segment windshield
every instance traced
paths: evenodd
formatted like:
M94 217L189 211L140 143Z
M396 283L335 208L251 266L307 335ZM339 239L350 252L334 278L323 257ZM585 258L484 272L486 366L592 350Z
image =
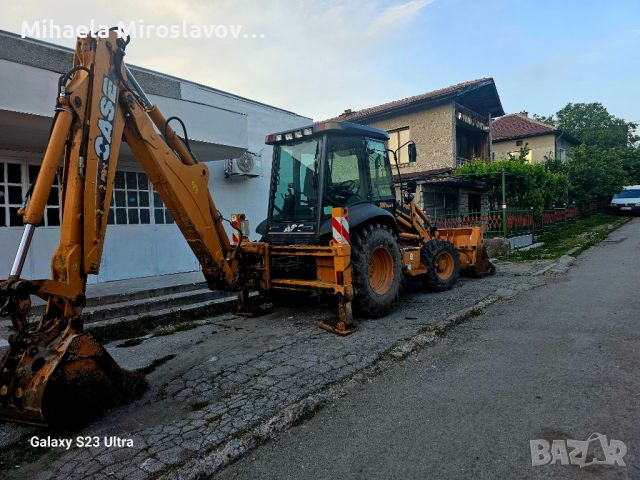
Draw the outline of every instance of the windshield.
M617 199L640 198L640 189L630 189L622 191L614 196L615 199Z
M320 142L316 139L303 141L292 145L281 145L277 147L275 162L273 168L277 169L274 181L274 191L272 214L271 219L279 221L288 221L311 220L315 218L317 199L316 170L320 147Z

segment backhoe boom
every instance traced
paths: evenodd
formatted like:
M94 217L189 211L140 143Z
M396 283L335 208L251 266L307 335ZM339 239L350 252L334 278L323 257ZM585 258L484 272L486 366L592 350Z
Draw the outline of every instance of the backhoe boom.
M142 388L143 381L122 371L99 343L83 330L82 310L84 306L87 275L99 272L118 157L123 137L132 150L201 264L210 288L234 290L239 280L238 247L232 247L222 224L223 219L208 191L208 168L195 160L185 140L179 138L157 108L150 101L123 62L126 42L111 30L107 38L78 38L72 71L62 77L50 139L37 180L26 208L20 211L24 218L25 228L9 279L0 283L0 313L11 317L14 331L9 340L10 348L0 365L0 417L29 423L68 427L81 422L118 401L119 397L133 395ZM61 240L52 260L50 280L25 280L20 277L34 232L42 220L47 199L62 159L63 163ZM37 324L29 324L30 295L37 295L46 301L45 313Z

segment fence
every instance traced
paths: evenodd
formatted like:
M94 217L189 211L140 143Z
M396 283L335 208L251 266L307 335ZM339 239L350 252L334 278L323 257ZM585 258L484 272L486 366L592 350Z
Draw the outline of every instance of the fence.
M508 208L506 218L506 233L508 237L539 232L552 225L566 223L574 220L581 216L605 210L607 202L595 201L584 204L544 211L540 217L536 218L531 209L516 209ZM480 225L485 227L485 237L504 236L503 215L502 210L491 210L484 214L479 212L463 213L458 212L432 218L438 228L449 228Z

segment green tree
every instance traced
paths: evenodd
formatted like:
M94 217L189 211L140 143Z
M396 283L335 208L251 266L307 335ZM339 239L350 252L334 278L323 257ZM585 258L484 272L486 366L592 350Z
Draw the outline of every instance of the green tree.
M533 114L532 117L535 120L546 124L550 126L556 127L556 121L554 115L547 116L543 115Z
M627 177L627 183L636 185L640 184L640 149L629 147L627 148L623 148L615 149L615 155L619 157L622 161L622 165Z
M561 130L577 138L581 143L591 146L597 146L605 148L620 147L626 147L631 145L639 139L634 133L638 125L633 122L629 122L610 114L601 103L569 103L555 114L555 125Z
M627 177L624 167L624 161L620 151L625 149L604 148L597 146L581 145L571 150L569 159L566 166L570 184L570 197L580 203L609 197L620 191L627 181Z
M517 156L512 153L508 153L506 160L513 161L511 162L525 163L527 162L527 158L526 158L530 151L530 149L526 143L524 146L520 147L519 151Z
M541 215L544 210L567 201L569 186L568 177L562 173L554 173L544 164L530 164L523 160L527 152L527 148L523 148L517 157L489 163L473 162L457 169L456 173L483 181L488 184L490 201L495 209L501 203L502 195L501 181L503 168L505 173L507 200L509 206L519 208L532 208L537 216Z

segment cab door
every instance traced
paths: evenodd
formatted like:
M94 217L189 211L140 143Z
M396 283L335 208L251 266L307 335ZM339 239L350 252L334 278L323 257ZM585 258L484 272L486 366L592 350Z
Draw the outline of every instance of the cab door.
M384 209L394 213L396 204L395 190L391 168L385 143L383 141L375 139L366 139L366 165L368 169L370 197L371 202Z

